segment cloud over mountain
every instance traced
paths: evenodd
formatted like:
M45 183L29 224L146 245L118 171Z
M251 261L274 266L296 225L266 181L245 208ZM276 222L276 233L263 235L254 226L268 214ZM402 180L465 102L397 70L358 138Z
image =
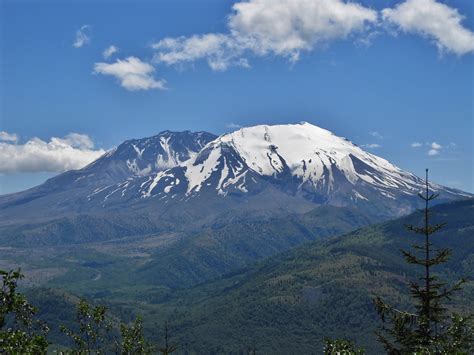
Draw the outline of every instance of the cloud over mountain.
M15 144L18 140L18 136L17 134L9 133L5 131L0 131L0 142L15 142Z
M68 170L81 168L100 157L100 156L106 152L102 149L94 149L94 144L90 137L86 135L75 133L71 133L62 138L52 137L49 141L45 141L39 138L33 138L22 144L16 144L14 140L0 142L0 173L29 172L63 172ZM13 134L8 134L10 137L17 136Z

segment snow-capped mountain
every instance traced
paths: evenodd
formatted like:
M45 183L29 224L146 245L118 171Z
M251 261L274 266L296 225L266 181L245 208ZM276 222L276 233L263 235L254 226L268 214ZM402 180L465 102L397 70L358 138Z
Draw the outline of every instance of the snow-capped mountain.
M263 125L245 128L217 137L207 132L163 132L153 137L126 141L83 169L63 173L30 190L0 197L0 219L7 220L12 217L32 218L55 217L73 214L143 211L176 221L185 215L191 220L232 213L237 209L247 211L262 210L272 214L282 210L286 213L306 211L318 205L330 205L344 207L358 207L370 213L389 217L405 214L420 206L417 194L423 189L423 180L364 150L346 139L308 123L284 125ZM464 192L433 184L432 188L440 194L439 202L472 196Z
M47 180L44 184L22 192L0 196L0 210L10 211L18 208L22 210L17 214L34 215L43 213L52 214L75 212L80 209L89 210L91 206L86 206L80 202L86 200L88 196L129 178L155 173L174 167L196 156L205 145L217 137L211 133L186 131L180 132L165 131L149 138L127 140L98 159L82 169L69 171Z
M193 233L207 226L216 226L255 220L260 221L308 212L319 206L342 207L347 211L348 224L359 214L367 220L382 220L409 213L422 206L417 195L424 187L424 181L381 158L369 153L347 140L311 124L300 124L247 127L219 137L203 132L164 132L154 137L127 141L83 169L63 173L34 188L14 194L0 196L0 240L46 243L81 242L127 236L169 232ZM438 203L474 196L432 183L430 187L440 194Z
M201 151L187 161L173 168L140 176L136 176L96 192L88 197L90 201L99 201L105 206L126 200L141 199L155 199L163 204L170 200L187 202L195 199L255 196L270 188L295 197L299 197L317 204L328 204L338 206L362 205L376 210L384 207L383 213L399 215L411 212L418 204L417 194L423 189L423 181L415 175L404 171L385 160L365 151L345 138L339 137L329 131L308 123L287 125L263 125L245 128L221 136L205 145ZM440 201L471 196L460 191L432 184L432 188L438 191L441 195Z

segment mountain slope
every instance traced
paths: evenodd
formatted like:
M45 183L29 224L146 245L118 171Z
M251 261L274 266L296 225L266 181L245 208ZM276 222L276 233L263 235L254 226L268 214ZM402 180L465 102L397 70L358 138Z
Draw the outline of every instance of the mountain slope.
M257 261L307 242L341 234L379 221L378 219L354 209L329 206L321 206L307 213L267 219L254 218L250 215L244 220L233 222L224 221L216 225L211 226L180 240L169 248L159 250L153 254L151 260L136 270L136 279L142 283L155 285L162 284L172 288L181 288L207 281L251 264Z

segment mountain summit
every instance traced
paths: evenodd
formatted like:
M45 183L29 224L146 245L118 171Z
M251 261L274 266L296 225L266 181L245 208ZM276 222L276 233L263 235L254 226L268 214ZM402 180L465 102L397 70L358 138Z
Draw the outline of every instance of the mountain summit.
M127 141L83 169L64 173L40 186L22 193L0 197L0 206L4 212L25 208L35 214L34 209L46 214L69 213L91 213L95 211L143 211L180 221L185 215L192 221L238 210L247 214L257 210L272 214L282 211L289 213L303 212L320 205L330 205L340 207L356 207L374 215L390 217L406 214L419 206L417 195L423 188L423 180L362 149L348 140L317 126L304 122L299 124L277 125L261 125L245 128L217 137L205 132L163 132L154 137ZM461 191L433 184L432 188L440 194L440 202L472 196Z
M262 125L240 129L229 134L225 134L210 142L195 156L177 167L145 176L135 178L104 190L95 197L113 201L114 197L123 198L157 198L163 202L170 199L186 201L190 199L217 196L235 198L239 196L254 196L270 189L317 204L326 204L338 206L359 206L375 210L383 208L380 212L389 215L401 215L411 212L417 205L416 195L423 189L423 181L416 176L397 167L386 160L365 151L345 138L339 137L329 131L308 123L304 122L299 124L279 125ZM437 185L431 185L446 199L454 199L470 195Z

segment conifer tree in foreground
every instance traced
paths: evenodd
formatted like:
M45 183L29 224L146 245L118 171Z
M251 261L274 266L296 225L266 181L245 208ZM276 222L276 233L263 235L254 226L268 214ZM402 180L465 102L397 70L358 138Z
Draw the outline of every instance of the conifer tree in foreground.
M420 235L425 243L421 245L413 245L414 251L400 250L407 262L422 268L424 276L420 278L420 282L410 282L410 290L416 306L414 312L401 311L384 302L378 296L374 301L378 313L382 320L383 325L377 335L389 354L445 354L449 353L468 354L474 350L474 329L472 323L472 315L464 316L453 313L449 316L446 303L456 291L460 290L465 280L461 280L450 287L433 274L433 267L447 262L451 253L451 249L433 249L432 235L443 228L444 224L430 224L430 214L429 203L439 195L430 192L428 178L428 169L426 169L426 185L425 194L418 194L425 204L424 212L424 225L420 227L409 225L408 230Z
M173 345L170 344L169 339L169 328L168 321L165 321L164 328L164 345L163 347L159 347L158 350L161 354L166 355L167 355L171 354L177 350L177 347Z

